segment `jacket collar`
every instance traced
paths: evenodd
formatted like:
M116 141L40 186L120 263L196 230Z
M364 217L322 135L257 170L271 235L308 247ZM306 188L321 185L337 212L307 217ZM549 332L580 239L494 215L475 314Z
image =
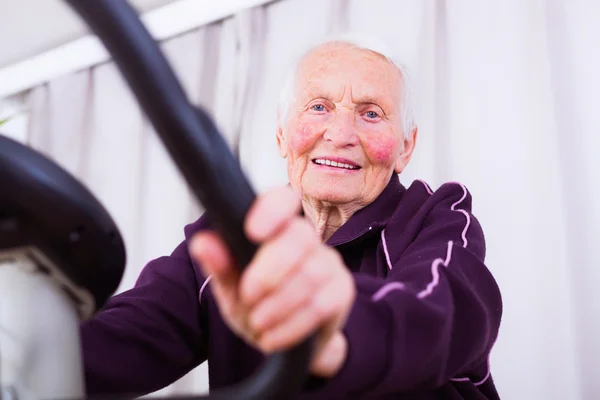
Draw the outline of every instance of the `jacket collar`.
M371 203L354 213L347 222L340 227L330 238L326 244L334 247L353 242L369 233L374 233L385 227L393 215L399 203L401 195L407 190L401 185L398 174L393 174L388 183L380 195Z

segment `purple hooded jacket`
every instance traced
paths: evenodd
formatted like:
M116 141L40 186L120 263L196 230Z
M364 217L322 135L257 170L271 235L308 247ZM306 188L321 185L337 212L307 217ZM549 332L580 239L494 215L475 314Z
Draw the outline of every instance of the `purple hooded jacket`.
M481 226L471 212L471 195L460 183L447 183L434 192L424 182L416 181L406 190L395 174L384 190L374 202L354 214L326 243L339 251L355 279L357 297L344 330L349 346L347 359L338 374L330 379L310 378L300 398L319 399L499 399L490 372L489 355L498 334L502 311L500 290L485 263L485 241ZM206 218L185 227L185 240L170 255L153 260L145 267L133 288L112 298L101 312L81 326L87 394L123 393L146 394L170 384L208 359L210 390L230 385L247 377L262 364L264 357L233 334L220 317L209 283L188 255L187 242L195 232L210 228Z

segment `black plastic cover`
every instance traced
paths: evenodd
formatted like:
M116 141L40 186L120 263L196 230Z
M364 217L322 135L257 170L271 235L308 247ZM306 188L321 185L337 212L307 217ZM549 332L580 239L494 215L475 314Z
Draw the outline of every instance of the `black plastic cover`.
M120 233L114 221L104 207L88 189L69 173L43 154L6 136L0 135L0 251L20 248L33 247L38 249L76 285L89 291L95 301L95 311L103 307L106 301L116 290L123 276L126 259L125 247Z

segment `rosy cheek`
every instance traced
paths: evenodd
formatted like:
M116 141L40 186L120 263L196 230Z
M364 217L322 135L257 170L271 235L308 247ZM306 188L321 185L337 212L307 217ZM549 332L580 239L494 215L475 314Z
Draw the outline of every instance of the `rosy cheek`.
M372 164L381 165L391 165L394 161L396 155L401 141L395 135L385 134L374 134L365 144L365 151Z
M318 137L318 131L314 125L303 123L299 123L294 130L290 139L290 144L292 148L293 153L295 153L296 157L301 156L305 152L311 149L314 145Z

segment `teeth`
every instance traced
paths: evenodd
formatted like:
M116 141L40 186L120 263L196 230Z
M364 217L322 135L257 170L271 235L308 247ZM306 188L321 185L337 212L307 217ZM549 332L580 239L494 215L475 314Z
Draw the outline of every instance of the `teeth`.
M326 165L340 168L351 169L351 170L358 169L358 167L352 166L348 164L344 163L337 162L325 159L317 159L313 161L316 162L314 163L321 165Z

